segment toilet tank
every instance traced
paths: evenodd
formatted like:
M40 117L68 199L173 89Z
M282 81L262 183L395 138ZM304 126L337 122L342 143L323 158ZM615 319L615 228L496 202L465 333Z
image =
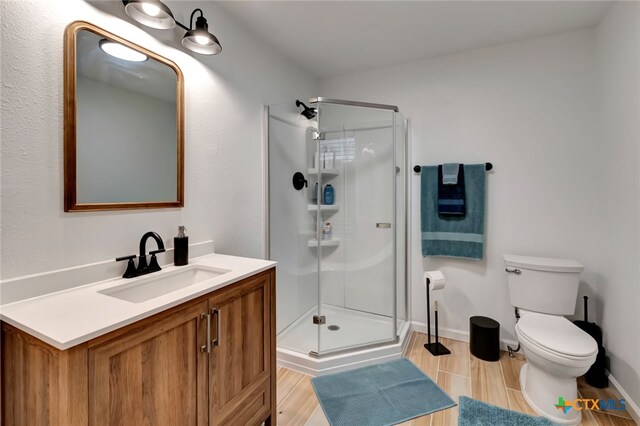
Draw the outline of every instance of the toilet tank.
M574 314L579 284L579 275L585 266L574 260L535 257L505 254L503 256L508 278L508 285L511 304L515 307L537 312L558 315L570 315Z

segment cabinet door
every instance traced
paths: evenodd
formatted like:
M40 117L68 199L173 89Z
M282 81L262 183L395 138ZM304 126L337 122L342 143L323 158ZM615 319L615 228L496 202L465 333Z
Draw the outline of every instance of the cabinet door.
M203 301L162 313L126 328L113 337L98 338L89 348L89 425L164 425L205 426L208 422L207 397L208 369L208 356L200 350L206 342L206 319L201 319L201 315L207 313L207 302Z
M271 316L272 312L271 275L266 272L216 292L209 302L209 306L212 311L212 333L214 341L210 365L210 425L258 425L268 417L270 408L271 388L270 376L271 370Z

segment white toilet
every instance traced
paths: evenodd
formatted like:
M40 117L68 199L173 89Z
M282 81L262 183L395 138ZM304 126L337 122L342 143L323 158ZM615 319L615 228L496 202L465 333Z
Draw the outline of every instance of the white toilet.
M579 275L584 267L576 261L572 260L532 257L504 254L504 258L508 279L508 284L511 304L519 310L520 318L516 324L516 334L527 361L520 373L520 382L523 394L529 405L539 414L559 424L576 425L581 422L581 410L570 409L565 413L556 407L559 397L563 397L565 401L571 401L577 398L577 387L576 378L584 374L595 361L598 349L596 341L590 336L563 316L574 314L579 284Z

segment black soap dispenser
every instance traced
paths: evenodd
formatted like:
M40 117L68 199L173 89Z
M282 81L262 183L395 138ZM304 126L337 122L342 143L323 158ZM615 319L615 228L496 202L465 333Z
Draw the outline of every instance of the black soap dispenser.
M177 266L183 266L188 264L188 238L185 234L186 227L182 226L178 226L178 235L174 239L174 264Z

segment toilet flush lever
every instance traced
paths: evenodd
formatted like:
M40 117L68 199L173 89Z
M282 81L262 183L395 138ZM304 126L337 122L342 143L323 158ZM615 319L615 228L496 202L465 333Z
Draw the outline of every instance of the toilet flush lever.
M516 268L505 268L505 271L508 273L515 273L517 275L521 274L521 270L520 270Z

